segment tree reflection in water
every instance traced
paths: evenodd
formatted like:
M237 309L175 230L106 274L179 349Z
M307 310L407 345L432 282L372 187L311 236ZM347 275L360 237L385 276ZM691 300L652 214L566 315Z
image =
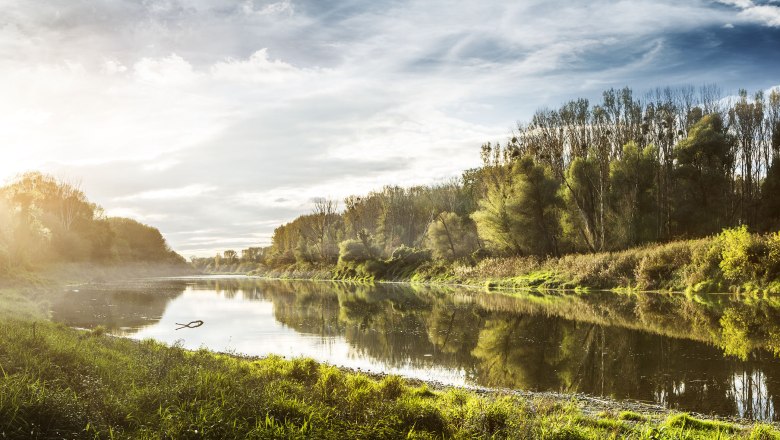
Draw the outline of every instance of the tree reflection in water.
M462 289L386 284L373 286L341 283L257 280L249 278L167 282L86 289L65 294L53 306L54 319L79 327L106 326L112 331L127 332L156 323L168 304L185 291L214 292L226 301L246 301L271 304L274 319L298 334L346 341L352 354L383 367L413 366L434 371L464 371L468 382L476 385L533 390L565 391L656 402L678 409L767 420L778 419L774 411L780 389L780 302L770 298L747 297L734 294L693 296L680 294L591 292L585 294L524 292L507 295Z

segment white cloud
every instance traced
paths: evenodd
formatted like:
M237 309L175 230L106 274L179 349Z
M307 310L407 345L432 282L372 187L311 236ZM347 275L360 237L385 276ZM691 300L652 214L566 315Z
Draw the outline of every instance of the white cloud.
M278 60L273 60L269 59L267 47L253 53L247 60L240 60L230 59L226 61L220 61L213 65L210 70L213 77L217 80L265 83L263 82L277 83L297 79L308 72L303 70L297 69L291 65Z
M758 23L764 25L772 27L780 27L780 7L766 4L757 5L753 0L717 0L720 3L736 7L742 10L738 13L738 17L748 22ZM725 27L733 27L733 24L729 23ZM770 3L776 3L776 1L770 1Z
M195 184L177 188L169 188L152 190L115 198L116 201L158 200L176 200L186 198L193 198L198 197L210 192L214 191L217 187L201 184Z
M773 27L780 27L780 6L762 5L760 6L753 6L747 7L740 12L739 16L743 18Z
M143 58L134 64L133 69L136 78L142 82L146 82L163 85L179 86L184 85L190 85L196 81L198 77L193 70L193 66L181 57L175 54L171 54L170 56L162 58Z
M294 13L295 9L294 6L290 0L285 0L267 4L257 9L254 0L246 0L242 5L242 11L248 15L267 15L286 14L290 15Z

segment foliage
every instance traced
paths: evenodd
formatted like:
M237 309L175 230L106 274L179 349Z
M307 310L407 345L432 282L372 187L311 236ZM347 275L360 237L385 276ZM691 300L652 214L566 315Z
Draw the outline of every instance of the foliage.
M39 173L27 173L0 189L0 276L7 276L13 272L34 270L56 263L96 263L157 262L183 266L185 260L170 249L158 230L129 219L105 217L100 207L90 202L77 185L60 181L50 176Z
M676 166L674 176L677 187L674 196L674 227L682 236L700 236L716 232L732 223L730 215L730 196L731 184L729 174L734 162L732 142L717 113L704 117L692 127L689 136L678 143L675 149Z
M434 220L429 226L426 235L428 247L432 250L434 257L447 260L453 260L468 257L479 247L478 237L474 223L468 219L465 219L452 212L443 212L438 214Z
M658 230L657 204L658 192L656 177L658 170L658 149L650 145L641 150L634 141L624 145L621 157L612 161L610 165L609 226L611 234L610 248L623 249L651 241L657 236Z
M367 244L360 240L354 239L350 239L344 241L339 244L339 258L340 262L364 262L373 258L378 254L378 250L372 248L370 244Z

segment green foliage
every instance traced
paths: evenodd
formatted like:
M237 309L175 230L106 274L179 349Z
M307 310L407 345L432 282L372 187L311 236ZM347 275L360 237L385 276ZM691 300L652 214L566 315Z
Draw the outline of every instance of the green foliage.
M484 197L479 202L479 209L471 215L477 227L479 237L501 252L518 254L522 252L520 241L522 231L520 222L513 214L511 208L512 201L516 198L512 181L507 178L496 178L495 183L489 187Z
M718 237L718 244L721 251L720 267L725 277L729 280L753 285L762 283L767 284L777 280L777 276L780 272L780 233L774 233L766 235L750 234L745 226L724 230Z
M537 164L528 156L512 162L510 170L503 179L497 178L495 184L490 187L485 198L480 201L480 209L472 215L480 236L500 251L521 254L546 255L557 255L559 251L558 243L560 235L559 219L561 202L558 193L559 184L551 175L549 169Z
M653 146L648 146L643 149L639 148L636 143L630 142L623 147L622 156L618 159L613 160L610 165L609 225L610 243L611 248L622 249L655 240L658 234L658 211L657 200L658 192L656 176L658 172L658 149Z
M433 251L433 256L440 259L451 260L467 257L473 253L479 246L476 228L473 222L468 219L464 219L455 213L451 212L441 212L429 226L426 235L428 247Z
M713 233L730 224L729 207L729 194L731 186L729 175L734 160L733 151L733 140L724 129L723 123L716 113L704 117L692 127L688 137L677 144L674 151L677 164L674 175L677 188L673 195L675 228L680 234L688 236L700 236Z
M711 420L702 420L694 418L687 414L684 413L673 415L667 418L666 423L667 426L677 428L687 428L692 430L707 431L715 431L722 434L731 433L738 431L738 428L734 425L729 423Z
M757 273L760 269L759 265L761 256L765 251L758 240L748 232L747 227L744 225L738 228L724 230L718 237L722 244L722 259L720 263L720 267L724 275L729 279L736 281L742 281L757 276Z
M517 219L522 232L519 239L525 254L548 256L559 254L560 224L560 212L562 201L558 196L559 182L553 178L549 168L537 164L529 157L525 157L515 162L515 173L519 174L515 182L515 191L516 199L511 200L510 210Z
M364 262L373 258L378 252L378 250L373 249L360 240L351 239L343 241L339 245L339 262Z
M596 251L603 248L604 238L604 226L601 214L601 208L605 202L604 198L606 189L602 187L600 178L601 174L598 162L592 157L577 157L572 161L564 176L565 187L561 189L566 208L562 217L564 236L567 242L576 250Z
M647 417L635 412L631 411L623 411L618 415L618 419L639 422L647 421Z
M780 440L780 433L775 428L770 425L762 424L757 424L751 431L749 436L749 440Z

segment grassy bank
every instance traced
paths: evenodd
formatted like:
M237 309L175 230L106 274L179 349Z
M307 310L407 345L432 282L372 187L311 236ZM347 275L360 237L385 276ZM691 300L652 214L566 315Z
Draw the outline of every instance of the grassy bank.
M0 292L0 433L6 438L559 438L780 438L780 432L766 425L746 427L720 422L698 420L685 415L650 415L613 411L594 415L583 411L576 403L547 398L527 398L501 393L482 395L456 389L434 390L394 377L374 378L301 359L268 358L256 361L202 351L193 352L148 341L140 342L107 336L99 329L87 332L70 329L43 319L42 296L34 291L4 290Z
M517 257L491 257L474 260L449 261L432 259L428 251L407 248L387 258L358 261L340 261L334 265L300 262L278 268L254 264L238 264L221 266L220 273L246 273L274 278L351 280L356 281L404 281L443 284L463 284L506 288L648 290L689 292L693 293L724 292L780 293L780 233L761 235L748 233L745 228L736 228L708 238L649 245L623 251L586 254L572 254L555 258Z

